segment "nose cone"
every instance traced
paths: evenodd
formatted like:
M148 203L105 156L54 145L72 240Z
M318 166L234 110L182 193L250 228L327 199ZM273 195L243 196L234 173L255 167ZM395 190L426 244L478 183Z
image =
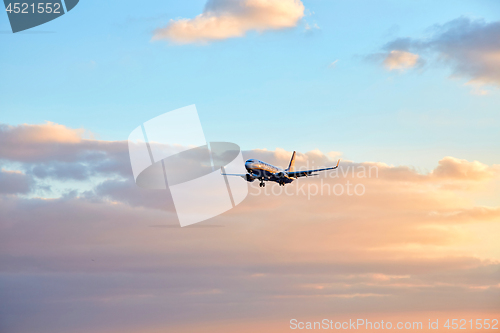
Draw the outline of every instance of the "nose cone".
M253 162L252 160L247 160L245 163L245 168L248 170L250 170L252 166Z

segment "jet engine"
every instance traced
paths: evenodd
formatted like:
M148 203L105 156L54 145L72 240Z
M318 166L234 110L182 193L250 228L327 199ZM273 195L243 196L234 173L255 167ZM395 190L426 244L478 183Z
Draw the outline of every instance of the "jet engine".
M280 178L286 178L287 176L288 175L284 172L278 172L274 174L275 177Z
M255 181L256 177L250 174L246 174L245 177L245 178L247 182L251 182Z

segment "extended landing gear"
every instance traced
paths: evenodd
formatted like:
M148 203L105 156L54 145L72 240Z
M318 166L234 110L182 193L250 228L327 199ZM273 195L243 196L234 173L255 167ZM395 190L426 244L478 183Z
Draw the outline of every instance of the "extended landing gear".
M265 185L264 181L260 181L262 182L258 185L261 187L265 187Z
M279 184L281 186L285 186L285 183L282 181L280 181Z

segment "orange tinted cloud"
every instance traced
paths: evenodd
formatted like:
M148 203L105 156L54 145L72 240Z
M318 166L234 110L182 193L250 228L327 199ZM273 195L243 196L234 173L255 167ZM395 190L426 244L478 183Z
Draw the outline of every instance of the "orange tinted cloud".
M261 32L267 30L281 29L294 27L304 15L304 6L300 0L245 0L237 1L211 0L207 4L203 13L192 19L185 19L171 20L167 26L156 30L152 40L157 40L166 39L179 44L204 42L244 36L247 32L252 30Z
M124 161L128 161L128 152L126 142L101 141L97 140L86 139L87 135L91 137L93 134L83 129L75 129L51 122L47 122L44 124L25 124L14 126L4 124L0 124L0 159L23 162L36 163L53 163L57 161L80 163L85 159L92 160L94 167L99 160L96 155L100 155L101 162L106 160L105 156L108 152L113 154L114 158L118 157L122 160L121 164L129 171L130 167L124 165Z
M41 143L75 143L80 142L85 131L82 129L71 129L65 126L51 122L47 122L44 124L24 124L16 126L5 125L5 124L0 125L0 139L4 144Z
M390 70L402 70L412 68L417 65L419 59L419 55L404 51L397 50L393 50L388 53L383 62L386 68Z
M465 160L452 157L446 157L439 161L439 165L432 173L433 176L440 178L451 178L465 180L482 180L491 179L500 174L500 170L499 166L490 167L477 161L470 162Z

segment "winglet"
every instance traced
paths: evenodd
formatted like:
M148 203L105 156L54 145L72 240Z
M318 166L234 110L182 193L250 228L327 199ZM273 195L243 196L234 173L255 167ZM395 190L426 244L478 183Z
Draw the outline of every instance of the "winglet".
M340 159L339 159L335 168L338 168L340 161Z

